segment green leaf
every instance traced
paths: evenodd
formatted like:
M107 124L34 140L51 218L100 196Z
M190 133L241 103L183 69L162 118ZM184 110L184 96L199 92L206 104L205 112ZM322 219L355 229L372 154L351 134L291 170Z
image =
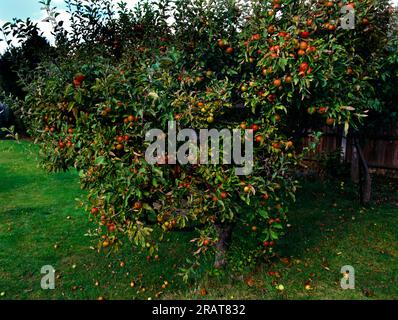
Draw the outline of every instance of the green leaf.
M268 219L269 217L268 212L266 210L262 209L261 208L258 212L261 217L265 219Z
M100 165L102 165L106 163L105 158L106 157L101 156L99 158L98 156L95 160L95 164Z
M275 231L271 230L270 231L270 236L272 240L276 240L280 238L279 237L278 235Z

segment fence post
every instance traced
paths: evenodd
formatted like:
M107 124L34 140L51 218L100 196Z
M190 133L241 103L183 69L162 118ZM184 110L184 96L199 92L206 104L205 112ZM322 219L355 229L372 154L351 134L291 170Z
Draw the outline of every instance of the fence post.
M341 143L341 155L340 162L343 163L346 161L347 153L347 138L345 134L343 132Z
M359 162L358 153L355 142L355 138L352 138L352 143L351 162L351 179L353 183L358 184L359 182Z
M365 205L369 203L371 198L371 178L369 168L366 160L361 149L358 138L354 138L354 146L356 150L358 159L358 163L360 164L360 171L359 169L360 175L360 199L362 204Z

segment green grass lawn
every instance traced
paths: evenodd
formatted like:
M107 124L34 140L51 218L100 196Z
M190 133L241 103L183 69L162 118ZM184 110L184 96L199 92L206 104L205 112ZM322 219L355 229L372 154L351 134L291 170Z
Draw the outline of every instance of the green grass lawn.
M96 299L100 296L110 299L154 299L159 291L161 299L356 299L398 299L398 192L394 185L378 181L374 205L366 209L359 206L354 191L335 183L306 182L298 195L298 201L291 209L288 233L278 246L279 255L268 264L263 264L239 274L228 270L218 277L208 275L193 283L185 284L177 274L192 249L189 244L190 232L176 232L168 242L161 245L159 261L147 262L145 254L133 249L127 242L122 250L110 256L96 251L96 239L89 236L89 230L94 228L85 212L77 206L76 198L84 197L84 192L80 190L78 177L75 172L48 174L38 167L38 148L28 142L0 141L0 299ZM53 265L57 276L55 290L41 290L40 285L40 270L43 265ZM341 290L340 285L340 270L345 264L355 267L356 281L354 290ZM160 288L165 280L171 284L165 289ZM204 298L199 293L202 288L208 291ZM283 292L275 289L280 283L284 286ZM136 286L132 288L130 284L134 279ZM120 266L121 261L125 262L125 267Z

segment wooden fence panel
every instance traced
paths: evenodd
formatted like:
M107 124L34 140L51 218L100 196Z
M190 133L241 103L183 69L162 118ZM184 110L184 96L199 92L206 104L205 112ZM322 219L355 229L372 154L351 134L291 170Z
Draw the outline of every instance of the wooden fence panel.
M383 132L380 136L365 138L363 142L364 147L363 151L365 158L372 169L372 171L377 171L377 173L398 176L398 127L389 132ZM331 153L341 148L341 136L327 128L324 135L321 139L316 151L309 155L309 159L316 160L321 153ZM352 151L352 140L347 138L346 156L345 161L350 163ZM303 140L303 145L308 146L310 137Z

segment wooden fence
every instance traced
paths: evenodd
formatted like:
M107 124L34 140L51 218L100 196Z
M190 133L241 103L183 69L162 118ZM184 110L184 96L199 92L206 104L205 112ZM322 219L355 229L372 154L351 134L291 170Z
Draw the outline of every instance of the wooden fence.
M390 176L398 178L398 123L396 128L388 132L382 132L376 135L370 135L361 140L363 147L363 152L368 165L373 173ZM339 134L336 130L332 130L329 128L325 128L324 135L321 139L316 151L309 156L308 160L316 160L319 155L323 153L328 153L336 151L342 148L342 134ZM345 163L350 163L352 156L352 140L349 136L346 140L346 149L344 159ZM308 145L310 139L305 137L303 145Z

